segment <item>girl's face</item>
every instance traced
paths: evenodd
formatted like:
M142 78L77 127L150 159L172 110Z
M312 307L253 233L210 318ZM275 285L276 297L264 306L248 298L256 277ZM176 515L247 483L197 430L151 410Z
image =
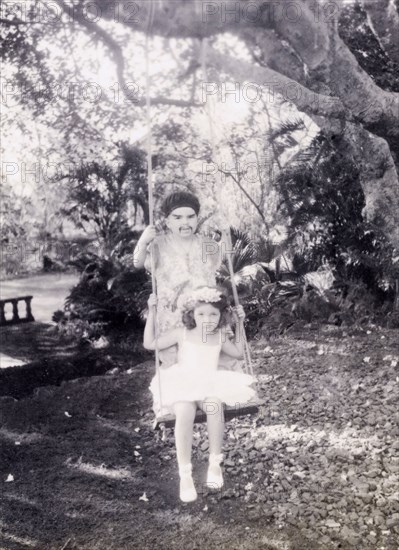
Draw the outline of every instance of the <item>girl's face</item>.
M194 319L197 327L206 332L209 333L217 328L220 320L221 314L218 308L213 305L209 303L201 303L196 306L193 312Z
M174 235L179 236L183 238L190 238L194 234L197 227L198 221L198 217L194 210L190 207L180 207L173 210L166 219L166 225Z

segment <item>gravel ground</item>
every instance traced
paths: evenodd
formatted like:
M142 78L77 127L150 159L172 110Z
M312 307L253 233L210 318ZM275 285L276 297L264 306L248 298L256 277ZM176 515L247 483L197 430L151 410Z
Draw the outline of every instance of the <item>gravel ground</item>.
M172 430L154 433L147 386L153 373L153 363L138 364L129 371L113 370L110 375L66 382L59 387L38 388L32 397L18 400L7 397L0 398L1 481L2 485L0 549L36 548L40 550L117 550L171 548L188 550L213 548L310 550L315 549L397 550L399 546L399 445L398 412L399 362L396 332L374 328L347 332L331 327L316 331L310 327L302 332L252 344L253 356L264 406L257 416L235 419L227 424L224 463L226 486L221 493L211 493L203 487L208 453L205 426L197 426L193 456L194 474L200 498L193 504L183 504L178 501L176 464Z

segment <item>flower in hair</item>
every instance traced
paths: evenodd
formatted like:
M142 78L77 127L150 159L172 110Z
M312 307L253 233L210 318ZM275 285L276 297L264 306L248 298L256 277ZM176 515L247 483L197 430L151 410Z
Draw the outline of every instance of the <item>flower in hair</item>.
M215 288L209 287L203 287L194 290L189 293L185 293L180 296L178 300L178 307L185 309L190 309L194 307L196 303L201 302L205 302L210 303L219 302L222 296L222 292L221 292Z

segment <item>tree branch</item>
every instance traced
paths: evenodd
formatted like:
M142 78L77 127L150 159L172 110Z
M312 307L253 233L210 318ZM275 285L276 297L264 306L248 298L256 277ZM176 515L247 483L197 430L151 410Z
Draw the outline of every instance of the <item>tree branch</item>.
M248 1L237 0L227 7L226 2L188 2L184 0L176 0L172 2L136 0L134 16L121 18L125 26L143 32L147 31L149 6L153 6L151 34L181 38L205 37L230 32L239 36L246 29L274 29L280 38L289 44L295 54L304 64L304 78L301 84L285 77L285 68L279 65L279 72L268 69L269 74L264 73L260 78L270 77L286 87L291 85L289 100L301 110L315 115L346 119L350 121L359 121L371 131L383 136L399 136L399 94L382 91L366 72L360 68L354 56L339 37L337 31L329 32L328 24L332 17L338 17L339 3L330 3L336 12L325 14L324 7L313 0L302 0L297 15L288 17L284 11L285 3L272 0L253 0L251 4L252 16L248 11ZM79 22L104 40L114 52L120 82L124 84L122 50L112 37L94 23L80 17ZM108 0L97 0L96 4L104 18L114 19L117 7L120 14L126 14L126 3L122 0L113 3L114 10L109 10ZM240 74L241 80L251 80L252 76L247 63L245 71L239 69L244 63L232 58L228 71L234 75ZM335 42L335 56L332 60L330 38ZM327 95L319 94L323 80ZM65 6L64 0L56 0L59 5ZM334 97L328 94L329 89ZM295 94L300 97L291 98Z
M199 108L204 106L202 104L191 100L181 100L172 98L168 98L161 96L157 96L150 98L151 105L166 105L182 107L194 107ZM140 99L133 102L140 106L145 106L145 99Z
M224 174L224 175L232 178L239 188L254 207L260 216L264 224L267 231L269 232L269 226L267 221L262 211L255 201L254 200L242 185L238 177L237 179L232 172L225 171L219 167L219 171Z
M361 0L363 6L368 17L370 25L382 48L393 61L399 65L399 48L398 44L399 28L399 15L392 0L365 0Z
M22 21L24 20L15 19L11 20L2 18L0 18L0 23L5 25L8 26L13 26L28 25L28 22ZM35 22L31 22L30 24L34 23Z
M140 99L129 94L129 87L124 75L125 71L125 66L123 52L122 48L114 38L106 31L94 22L82 17L78 19L79 24L87 29L90 33L95 35L108 49L115 64L118 81L126 99L139 106L145 106L146 102L145 98ZM162 97L164 96L157 96L150 99L152 105L166 105L182 107L201 107L201 104L196 103L192 100L184 100ZM65 13L69 13L69 7L65 4L64 0L55 0L59 6L63 9Z
M270 103L274 102L274 94L280 94L286 100L296 105L299 110L314 115L345 120L352 120L351 114L343 105L339 98L315 93L299 83L267 67L261 67L220 53L213 49L208 48L208 64L211 64L221 72L230 73L240 87L238 94L245 92L245 83L257 86L260 94L266 94ZM209 95L215 92L210 88L205 88L205 92ZM249 97L254 96L254 90L249 88ZM245 96L240 97L241 101L248 101Z
M114 40L112 36L97 24L86 17L77 17L77 20L81 26L85 27L91 34L93 34L102 41L102 43L106 45L110 52L115 62L117 75L119 82L126 86L126 83L124 77L124 59L122 49L116 40ZM70 14L70 7L62 0L54 0L62 9L66 14Z
M331 3L336 11L328 18L316 17L314 12L315 4L314 0L304 0L301 13L301 18L297 21L290 21L287 17L276 20L275 28L284 39L298 52L309 69L310 76L308 80L309 86L320 90L320 82L334 94L353 115L352 120L360 122L370 131L384 137L394 136L396 140L399 133L399 94L385 91L378 87L373 80L359 65L355 57L339 36L335 27L332 33L328 26L328 22L333 22L338 16L339 4ZM279 66L279 70L284 73L284 67ZM335 41L332 45L330 40Z

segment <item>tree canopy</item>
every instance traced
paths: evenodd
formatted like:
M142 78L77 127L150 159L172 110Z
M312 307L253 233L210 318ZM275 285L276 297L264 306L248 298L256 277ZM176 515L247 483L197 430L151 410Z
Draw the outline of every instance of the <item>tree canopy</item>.
M145 86L143 58L145 53L145 35L149 35L152 81L150 93L158 123L168 125L173 112L183 129L210 98L222 104L225 97L256 107L257 116L279 103L290 104L314 122L343 157L356 165L365 201L364 215L369 222L382 230L397 248L399 241L399 76L399 27L398 0L315 1L237 0L233 2L172 0L138 0L134 2L99 0L55 0L49 4L33 1L24 3L4 3L1 17L4 33L2 56L10 77L3 89L3 97L8 105L18 96L19 122L23 128L26 112L57 135L49 147L60 160L85 157L90 162L117 150L116 142L144 120ZM103 83L93 77L104 67L115 76L114 83L105 95ZM201 61L203 39L206 39L206 78ZM97 59L85 54L84 47L97 49ZM184 153L184 144L175 139L174 146ZM164 152L173 144L164 142ZM161 56L167 53L167 65Z

